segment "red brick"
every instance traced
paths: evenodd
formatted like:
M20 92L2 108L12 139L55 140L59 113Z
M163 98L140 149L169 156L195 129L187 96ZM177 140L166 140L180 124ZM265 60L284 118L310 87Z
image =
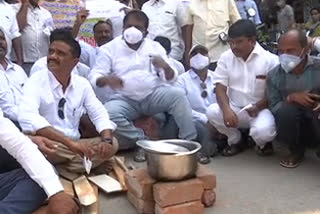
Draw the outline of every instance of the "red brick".
M155 202L154 201L144 200L136 197L136 196L129 192L127 192L127 197L129 202L137 209L138 213L143 214L154 214L155 204Z
M167 207L163 208L156 204L155 209L155 214L202 214L204 211L204 207L200 201L192 201L194 202L190 202L172 206Z
M214 202L215 204L216 198L216 194L214 190L205 190L203 193L201 201L202 201L202 203L205 207L209 207L213 206Z
M211 190L216 188L216 175L212 171L207 168L203 166L199 165L196 174L197 178L201 180L203 183L203 188L206 190Z
M152 178L149 175L146 169L142 168L137 169L133 170L127 172L125 176L125 180L128 190L129 191L138 198L140 199L144 199L153 200L153 190L152 186L156 181Z
M176 182L161 182L154 184L153 189L154 200L155 200L157 204L161 207L165 207L192 201L201 200L202 192L203 194L203 189L202 182L198 179L190 179L188 180Z

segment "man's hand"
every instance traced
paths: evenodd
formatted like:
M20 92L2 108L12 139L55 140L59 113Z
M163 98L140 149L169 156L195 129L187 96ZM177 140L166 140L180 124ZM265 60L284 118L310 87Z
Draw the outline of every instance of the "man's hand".
M128 14L132 9L128 7L124 7L120 9L119 12L124 11L125 14Z
M319 99L319 95L313 94L305 91L303 92L299 92L293 93L289 95L288 94L287 100L290 102L294 102L304 107L310 108L314 108L316 103L316 99Z
M56 147L57 149L58 145L56 142L44 137L40 136L29 136L29 137L32 141L34 143L38 146L38 148L45 156L50 158L50 157L54 156L56 152Z
M77 12L76 21L76 22L78 25L82 25L86 20L89 15L89 10L81 10Z
M47 213L50 214L75 214L79 213L79 208L78 206L73 199L72 196L69 195L64 192L60 192L54 195L49 198L48 210Z
M257 106L258 105L254 105L250 108L246 109L246 110L248 113L250 117L255 117L253 118L257 117L258 114L260 110Z
M228 109L224 112L223 113L224 122L225 126L231 128L229 127L236 128L238 125L238 118L237 116L231 108Z
M119 89L123 88L123 83L122 79L121 79L118 77L114 75L110 75L108 76L102 77L98 79L97 78L96 85L99 87L103 87L108 86L113 89Z
M170 66L159 56L151 56L151 60L153 65L157 68L161 68L164 69Z
M113 149L111 144L109 143L101 142L101 143L92 147L93 151L102 158L104 158L109 157L112 152Z
M94 152L88 143L82 142L72 142L71 146L69 148L71 151L75 153L80 155L82 157L86 156L87 158L91 160L93 153Z

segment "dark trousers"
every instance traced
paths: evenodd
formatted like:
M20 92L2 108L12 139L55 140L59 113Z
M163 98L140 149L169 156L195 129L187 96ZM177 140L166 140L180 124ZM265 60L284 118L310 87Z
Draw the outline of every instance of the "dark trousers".
M305 149L307 145L314 145L319 143L320 139L320 121L318 118L319 113L315 113L310 109L304 108L295 104L283 103L281 107L275 115L275 119L277 128L278 140L288 145L291 152L298 153L304 153Z
M41 204L45 201L47 197L45 193L41 187L31 179L23 169L19 167L18 163L4 150L0 146L0 214L29 214L41 206Z

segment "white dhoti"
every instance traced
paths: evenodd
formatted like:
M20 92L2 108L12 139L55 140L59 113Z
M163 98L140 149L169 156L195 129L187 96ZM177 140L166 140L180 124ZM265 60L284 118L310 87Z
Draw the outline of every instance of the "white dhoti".
M230 104L231 109L237 114L239 123L237 128L229 128L225 126L223 116L222 110L221 110L219 105L217 103L209 106L206 113L209 121L219 132L227 136L229 145L237 144L241 139L241 133L238 128L250 129L249 134L260 148L264 147L266 143L272 141L276 136L276 127L274 118L272 114L268 109L264 109L258 113L257 117L250 117L246 110L240 112L241 108L234 106Z

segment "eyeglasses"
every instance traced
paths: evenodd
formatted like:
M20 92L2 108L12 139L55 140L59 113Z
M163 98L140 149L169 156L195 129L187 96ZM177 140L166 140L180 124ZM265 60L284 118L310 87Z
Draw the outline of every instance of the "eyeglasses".
M58 106L58 114L59 118L63 120L64 118L65 120L64 110L64 106L66 102L66 99L65 98L61 98L59 101Z
M207 89L207 87L206 83L202 82L200 85L200 86L203 90L201 93L201 97L204 98L206 98L208 95L208 93L206 89Z

